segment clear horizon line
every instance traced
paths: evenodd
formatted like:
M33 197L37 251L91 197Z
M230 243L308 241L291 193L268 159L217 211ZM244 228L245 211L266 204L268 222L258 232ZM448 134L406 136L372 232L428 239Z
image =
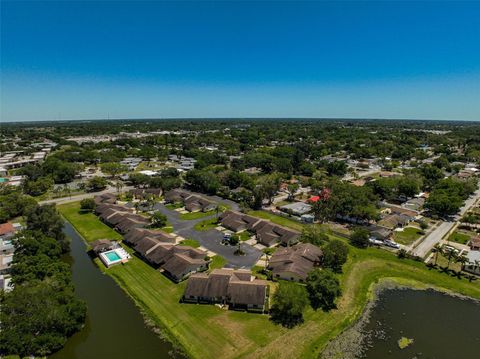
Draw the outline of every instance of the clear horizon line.
M436 119L406 118L374 117L370 118L366 117L276 117L225 117L221 116L203 117L199 116L200 117L144 117L138 118L134 117L118 118L92 118L70 119L49 119L27 120L2 120L0 122L12 124L19 123L59 122L112 121L171 121L175 120L179 121L184 120L194 120L198 121L205 120L226 120L224 121L241 120L249 121L258 120L299 120L322 121L330 120L333 121L352 120L357 121L411 121L420 122L424 121L435 122L480 122L480 120L452 119Z

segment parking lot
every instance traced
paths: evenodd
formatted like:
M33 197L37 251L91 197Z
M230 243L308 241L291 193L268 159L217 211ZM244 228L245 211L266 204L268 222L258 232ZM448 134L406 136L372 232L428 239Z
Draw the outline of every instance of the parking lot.
M227 267L248 268L252 267L259 259L263 253L259 250L250 245L245 243L241 243L241 248L245 255L235 255L234 253L238 246L222 245L224 233L216 229L212 229L205 231L198 231L194 228L195 224L215 217L215 215L203 217L198 219L190 220L181 220L179 212L166 208L162 203L156 203L153 209L159 211L167 217L168 221L173 227L174 233L186 239L193 239L198 241L202 247L223 257L227 260Z

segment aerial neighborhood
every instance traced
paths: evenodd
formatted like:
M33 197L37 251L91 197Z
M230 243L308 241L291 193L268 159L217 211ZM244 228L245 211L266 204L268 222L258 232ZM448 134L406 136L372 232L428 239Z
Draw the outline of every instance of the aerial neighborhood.
M289 122L247 121L235 124L221 121L205 122L202 127L186 122L137 123L134 130L125 123L96 123L88 128L71 123L37 125L34 136L25 128L2 127L0 152L0 288L12 297L29 283L30 274L23 273L29 262L27 254L45 260L53 241L58 243L51 261L61 261L61 254L69 250L68 240L62 232L63 221L85 241L90 258L101 271L112 277L146 314L148 318L177 338L182 351L194 357L203 355L201 340L190 345L186 339L192 329L172 327L173 316L191 324L193 311L197 326L208 326L214 319L234 329L247 320L280 337L279 327L300 330L320 313L335 312L351 275L364 273L353 268L364 261L377 262L386 269L377 276L400 277L439 285L446 279L455 291L466 292L477 286L480 273L480 194L478 182L480 173L480 127L476 124L435 123L428 128L414 122L383 123L371 122ZM84 320L85 308L73 320L80 329ZM42 247L30 249L32 238L42 238ZM49 274L35 272L46 287ZM222 338L230 341L232 333L226 331ZM80 306L71 292L69 300Z

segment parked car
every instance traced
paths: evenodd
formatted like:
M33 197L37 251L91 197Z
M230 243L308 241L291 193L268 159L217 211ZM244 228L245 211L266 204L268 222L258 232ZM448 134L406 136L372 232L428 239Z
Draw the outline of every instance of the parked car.
M391 248L399 249L400 248L399 244L398 244L395 242L390 240L386 240L384 243L385 246L387 246Z
M375 239L377 238L371 237L370 236L369 241L372 245L383 245L384 243L385 242Z

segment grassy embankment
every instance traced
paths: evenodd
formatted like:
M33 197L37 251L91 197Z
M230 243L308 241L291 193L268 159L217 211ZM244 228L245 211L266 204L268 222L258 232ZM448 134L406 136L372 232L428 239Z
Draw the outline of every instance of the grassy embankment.
M290 330L274 325L266 315L227 311L208 305L180 304L179 301L185 287L185 282L175 285L157 271L139 259L135 257L126 265L112 267L106 271L135 301L148 318L161 328L170 340L184 348L185 352L191 357L246 358L316 358L327 342L345 329L360 316L367 302L371 298L373 285L385 280L393 280L399 283L421 288L431 287L459 293L476 298L480 298L480 285L452 277L434 270L429 270L423 263L398 259L391 253L374 248L362 250L351 247L349 259L344 268L344 274L340 276L343 294L338 303L338 309L327 313L310 309L305 312L305 323ZM80 215L74 207L59 206L61 213L77 228L95 228L105 226L93 216ZM90 242L96 230L78 230Z

